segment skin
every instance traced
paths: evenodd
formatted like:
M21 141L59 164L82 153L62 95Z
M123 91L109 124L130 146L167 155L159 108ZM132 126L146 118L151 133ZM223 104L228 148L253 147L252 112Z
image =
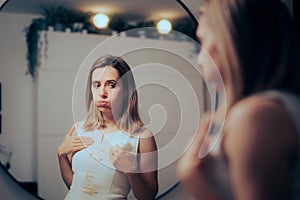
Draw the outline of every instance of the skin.
M225 125L221 142L221 152L228 166L229 172L229 180L232 186L234 198L246 200L286 199L290 199L291 179L291 171L299 153L299 139L294 125L289 115L280 103L273 99L269 99L265 97L257 95L253 95L242 99L235 103L227 113ZM214 184L209 181L213 175L210 170L218 163L220 158L211 153L202 159L199 159L198 153L210 122L210 115L205 115L202 120L198 133L192 145L179 162L177 171L182 184L194 199L222 199L221 195ZM197 35L209 54L219 67L221 67L219 58L215 48L215 44L216 40L212 40L213 34L210 29L204 18L200 17L199 26L197 30ZM198 63L206 75L204 77L208 82L214 84L214 75L210 68L210 64L203 55L199 55ZM226 79L224 83L226 86Z
M123 93L122 85L118 81L120 78L117 70L110 66L102 68L97 68L92 75L92 91L93 99L100 115L100 111L101 111L106 122L106 128L101 129L104 133L115 132L119 129L114 119L114 114L119 112L122 105ZM117 170L121 171L127 175L131 188L137 199L154 199L158 190L157 175L157 171L138 173L133 173L138 171L137 163L131 154L125 151L117 145L110 148L109 155L111 162ZM81 137L82 140L75 136L75 128L73 126L67 135L63 143L58 147L58 155L62 178L69 189L73 178L73 172L71 166L71 158L76 152L85 148L93 143L92 139L87 137ZM155 152L157 148L154 138L151 132L146 129L141 134L141 139L139 140L138 153L142 153ZM144 156L141 154L139 166L142 171L147 166L151 166L155 167L157 164L157 160L156 156Z
M118 82L119 78L118 72L115 68L108 66L110 67L99 68L95 69L92 75L92 83L91 88L94 102L99 111L98 114L103 113L105 120L109 123L114 123L114 118L113 114L119 113L122 105L123 100L122 83Z
M197 59L197 63L202 73L202 75L206 82L209 82L212 87L217 90L221 89L223 86L218 84L221 82L217 81L221 78L224 79L222 65L222 63L219 57L218 58L218 53L216 47L214 43L215 42L215 38L213 34L211 34L211 31L207 23L207 20L205 16L203 16L199 19L199 23L196 34L198 38L201 43L201 50L198 55Z
M74 124L66 135L62 144L58 147L57 152L59 162L60 170L62 177L66 186L67 186L69 190L73 179L73 173L71 164L72 162L72 158L75 153L81 150L94 143L93 139L88 137L82 137L76 136L76 128Z

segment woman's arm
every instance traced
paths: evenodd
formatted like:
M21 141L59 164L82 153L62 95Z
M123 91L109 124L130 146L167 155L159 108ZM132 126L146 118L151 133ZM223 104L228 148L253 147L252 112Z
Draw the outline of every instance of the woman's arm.
M73 177L73 173L70 160L69 159L67 155L62 155L58 153L58 157L60 169L61 175L65 184L69 190L70 188L70 187L72 183Z
M213 163L215 158L210 154L200 160L199 156L199 152L203 144L204 138L207 134L208 129L210 124L210 114L206 113L203 117L200 124L198 133L193 140L192 144L179 161L177 168L177 175L180 181L180 183L187 191L190 196L194 199L203 199L203 200L207 199L211 200L222 199L218 194L213 184L207 179L211 179L210 177L212 169L215 163Z
M156 143L153 135L149 130L145 129L140 138L139 143L138 154L139 152L140 158L139 169L140 173L128 173L128 178L132 188L132 190L137 199L141 199L145 200L150 199L154 199L158 191L157 172L157 152L156 154L157 148Z
M87 137L83 137L75 136L76 134L76 129L74 124L66 135L63 142L58 148L57 152L60 169L61 175L66 186L67 186L69 190L72 183L73 177L73 173L71 165L71 161L72 157L76 152L81 150L85 148L93 143L92 139Z
M130 155L130 153L126 152L120 147L116 145L116 147L110 149L110 159L113 165L120 171L126 174L134 194L137 199L146 200L154 199L156 195L158 190L157 175L157 148L156 143L154 137L151 132L145 129L140 138L138 148L139 163L136 162L135 156Z

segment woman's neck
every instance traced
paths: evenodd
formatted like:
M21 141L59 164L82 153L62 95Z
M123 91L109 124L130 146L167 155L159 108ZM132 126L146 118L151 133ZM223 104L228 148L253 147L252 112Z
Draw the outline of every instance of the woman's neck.
M115 124L115 118L113 114L111 113L102 113L102 116L106 123L111 124Z
M100 111L97 115L98 115L98 119L103 119L106 127L108 128L112 127L110 128L118 127L117 122L116 124L115 116L111 113L102 113L101 115Z

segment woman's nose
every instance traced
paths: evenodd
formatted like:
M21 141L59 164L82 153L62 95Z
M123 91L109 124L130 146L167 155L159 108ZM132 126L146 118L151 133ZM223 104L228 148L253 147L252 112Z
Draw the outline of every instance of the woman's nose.
M99 93L100 97L105 98L107 97L107 92L105 87L103 86L99 88Z

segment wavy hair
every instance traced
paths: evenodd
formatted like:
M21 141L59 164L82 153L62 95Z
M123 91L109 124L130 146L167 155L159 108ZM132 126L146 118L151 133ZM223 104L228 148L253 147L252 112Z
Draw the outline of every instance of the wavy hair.
M133 134L139 131L143 127L143 123L140 117L138 107L138 95L136 89L135 81L131 70L128 64L120 57L109 55L103 55L96 60L93 64L89 73L87 82L86 93L86 118L82 128L86 131L88 131L106 127L102 113L101 111L99 116L95 113L100 111L98 111L93 100L92 91L91 92L92 84L92 74L96 69L110 66L117 70L123 87L124 98L120 116L115 120L120 129Z

